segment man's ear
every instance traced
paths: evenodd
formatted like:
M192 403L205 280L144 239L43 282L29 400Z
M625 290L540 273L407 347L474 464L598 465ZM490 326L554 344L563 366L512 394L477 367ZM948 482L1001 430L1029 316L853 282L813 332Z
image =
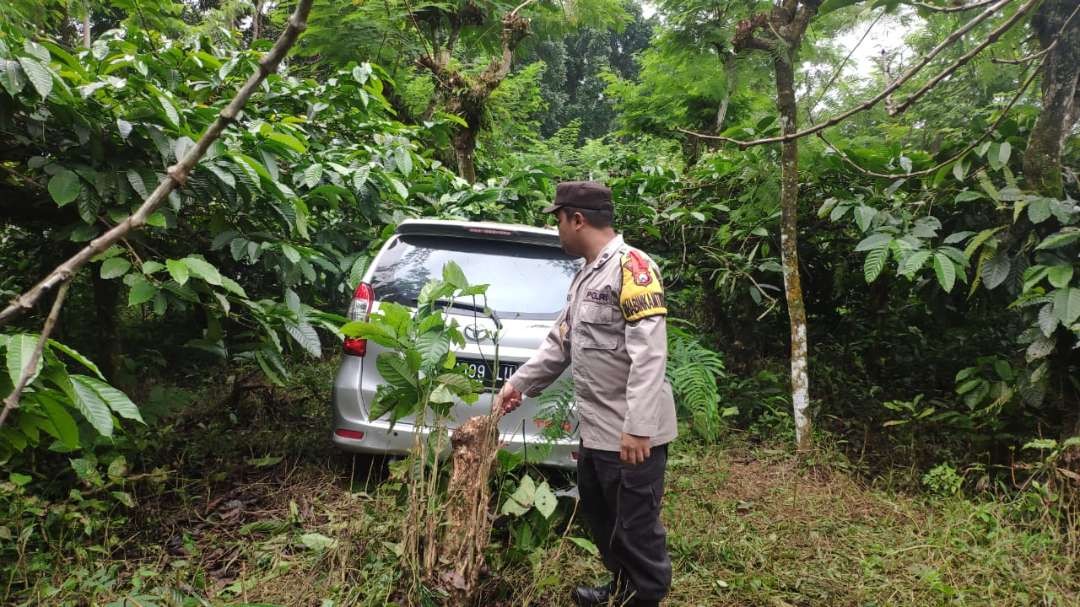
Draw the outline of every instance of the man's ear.
M571 219L573 225L575 229L579 229L584 227L587 223L582 213L575 211Z

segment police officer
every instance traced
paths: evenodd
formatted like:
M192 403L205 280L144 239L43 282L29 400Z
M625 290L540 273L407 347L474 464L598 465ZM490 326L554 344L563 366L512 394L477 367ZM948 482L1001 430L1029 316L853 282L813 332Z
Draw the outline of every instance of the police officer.
M494 403L508 413L519 405L524 395L537 396L571 366L580 427L581 446L577 470L580 507L604 563L615 579L603 587L577 587L572 594L577 606L614 605L655 606L667 594L671 581L671 564L666 545L666 534L659 517L669 442L676 437L675 407L671 389L665 378L667 351L665 298L658 268L645 254L627 245L612 227L613 206L610 189L594 181L558 183L554 203L543 211L556 214L561 245L568 254L586 259L571 285L566 305L539 351L505 383Z

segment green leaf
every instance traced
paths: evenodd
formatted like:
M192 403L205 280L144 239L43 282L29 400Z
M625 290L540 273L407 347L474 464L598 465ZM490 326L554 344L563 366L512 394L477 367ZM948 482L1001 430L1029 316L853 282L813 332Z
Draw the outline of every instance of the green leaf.
M1046 304L1039 310L1037 322L1042 333L1047 337L1051 336L1056 328L1059 322L1058 318L1053 313L1053 304Z
M158 96L157 98L171 126L178 129L180 125L180 117L175 108L170 101L163 96Z
M1009 275L1011 268L1011 260L1005 250L999 250L983 264L980 274L986 288L992 290L1005 282Z
M383 378L391 385L398 388L408 387L414 389L418 387L418 381L417 374L410 368L408 363L402 355L396 352L383 352L378 357L376 361L376 367Z
M362 339L369 339L385 347L396 348L399 344L396 334L390 329L381 323L377 323L364 321L352 321L342 326L340 330L343 335Z
M1004 165L1008 163L1011 153L1011 146L1009 142L1003 141L1000 145L998 152L998 160L1000 164Z
M900 274L906 276L912 276L921 269L932 254L930 250L920 250L912 253L905 258L900 270Z
M140 275L136 275L129 292L128 303L129 306L136 306L151 300L157 294L158 290L155 286Z
M129 508L134 508L136 504L134 500L129 493L120 491L111 491L110 495L120 503Z
M19 379L30 362L39 337L35 335L23 333L9 336L7 344L6 365L13 386L18 384ZM43 365L41 356L39 357L26 385L30 385L39 374Z
M309 549L316 552L322 552L337 545L337 541L324 535L317 533L305 533L300 538L301 542Z
M977 200L984 197L982 193L972 190L965 190L959 193L958 193L954 200L955 202L959 203Z
M869 229L874 219L878 213L877 209L864 205L856 208L855 211L855 219L860 231L865 232Z
M304 349L307 353L316 358L321 358L321 344L317 333L312 325L305 321L298 323L287 322L283 326L292 339Z
M127 473L128 469L126 458L122 455L113 459L110 463L107 469L107 475L111 480L116 481L122 480Z
M1027 208L1028 216L1029 220L1034 224L1039 224L1051 217L1050 203L1048 199L1042 198L1031 202Z
M244 289L235 281L225 276L221 276L221 286L228 291L240 297L246 298L247 295Z
M1052 286L1059 289L1067 287L1073 277L1074 269L1072 265L1057 265L1052 267L1048 270L1047 277Z
M599 549L594 543L587 539L579 537L567 537L568 540L584 550L593 557L599 557Z
M72 171L67 169L63 169L50 178L47 188L52 198L58 205L63 206L75 200L78 196L81 189L81 185L77 174Z
M110 411L106 403L92 387L82 382L75 381L73 377L70 383L73 389L72 394L75 403L85 419L103 436L112 436L113 430L113 423Z
M301 259L301 255L298 250L286 243L281 243L281 249L284 255L290 262L294 263L298 263Z
M1054 294L1054 315L1067 327L1073 324L1080 316L1080 288L1070 288L1066 289L1058 289Z
M144 423L137 407L124 393L107 383L96 378L77 374L70 377L73 385L78 384L95 392L109 407L114 412L121 417Z
M413 166L411 155L407 149L403 147L400 147L395 150L395 163L396 165L403 175L407 176L412 172Z
M0 83L12 98L22 91L25 83L17 61L13 60L0 59Z
M91 360L72 348L60 342L50 339L48 342L49 347L59 351L67 355L91 371L100 378L105 379L99 368Z
M450 261L445 264L443 268L443 280L457 289L464 289L469 286L468 282L461 267L456 262Z
M351 289L355 289L360 283L370 262L370 258L364 255L360 255L353 263L350 269L349 275L348 284Z
M868 253L864 262L864 277L868 285L875 281L882 271L889 254L887 248L880 248L871 251Z
M534 504L536 508L545 519L550 517L554 512L557 506L557 498L552 492L546 480L537 487L535 494Z
M166 266L171 277L180 285L184 285L189 280L189 271L187 266L182 260L166 259Z
M47 98L51 92L53 87L53 80L51 72L45 65L34 59L27 57L19 57L18 61L30 82L43 100Z
M534 503L536 491L536 486L534 481L529 475L525 475L521 480L519 486L511 496L503 503L502 514L507 515L522 516L528 512L532 507Z
M455 394L445 385L439 385L434 389L429 397L429 402L439 404L448 403L453 403L455 399Z
M58 440L70 449L75 449L79 447L79 433L77 425L74 419L67 410L67 408L51 398L43 397L39 395L38 400L42 406L48 418L52 423L58 434Z
M407 200L409 192L406 186L400 181L395 178L390 177L389 180L393 188L398 195L402 198Z
M291 135L274 131L270 131L266 136L271 140L280 143L301 154L305 153L307 149L303 142Z
M1006 226L998 226L1000 227L982 230L968 243L963 252L965 257L970 260L979 247L983 245L987 240L999 231L1001 231Z
M964 180L966 173L966 163L961 159L953 164L952 172L955 179L962 182Z
M144 181L141 175L133 169L129 169L126 174L129 182L134 190L140 197L143 201L147 198L149 194Z
M309 188L313 188L320 183L323 172L323 167L317 163L308 166L304 171L303 176L304 178L303 183Z
M1036 248L1036 250L1054 249L1059 248L1079 239L1080 239L1080 228L1066 228L1044 239Z
M947 255L941 252L936 252L933 257L933 267L939 283L945 292L950 292L955 284L956 276L956 271L954 263Z
M100 275L102 279L112 279L120 277L127 273L131 267L131 263L127 259L120 257L113 257L105 261L100 268Z
M887 248L893 239L892 235L883 233L875 233L864 239L855 246L855 251L860 252Z
M210 284L218 286L222 285L222 277L217 268L205 260L198 258L189 256L184 258L182 261L187 267L192 274Z

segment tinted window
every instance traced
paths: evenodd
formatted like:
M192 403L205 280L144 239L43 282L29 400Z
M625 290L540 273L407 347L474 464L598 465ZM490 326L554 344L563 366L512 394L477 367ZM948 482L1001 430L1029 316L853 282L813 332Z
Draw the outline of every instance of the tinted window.
M488 284L487 299L489 306L503 318L554 319L565 303L568 288L580 262L569 257L558 248L524 244L438 236L402 236L384 252L374 273L372 284L377 300L413 305L424 284L435 278L441 278L443 266L451 260L459 264L470 284Z

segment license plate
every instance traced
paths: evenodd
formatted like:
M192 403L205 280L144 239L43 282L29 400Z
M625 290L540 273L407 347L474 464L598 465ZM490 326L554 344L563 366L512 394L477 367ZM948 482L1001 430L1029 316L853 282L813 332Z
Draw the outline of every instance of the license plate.
M459 365L463 366L468 376L473 379L479 381L486 387L500 387L519 367L519 363L506 363L500 362L498 373L495 373L493 361L488 361L458 358Z

